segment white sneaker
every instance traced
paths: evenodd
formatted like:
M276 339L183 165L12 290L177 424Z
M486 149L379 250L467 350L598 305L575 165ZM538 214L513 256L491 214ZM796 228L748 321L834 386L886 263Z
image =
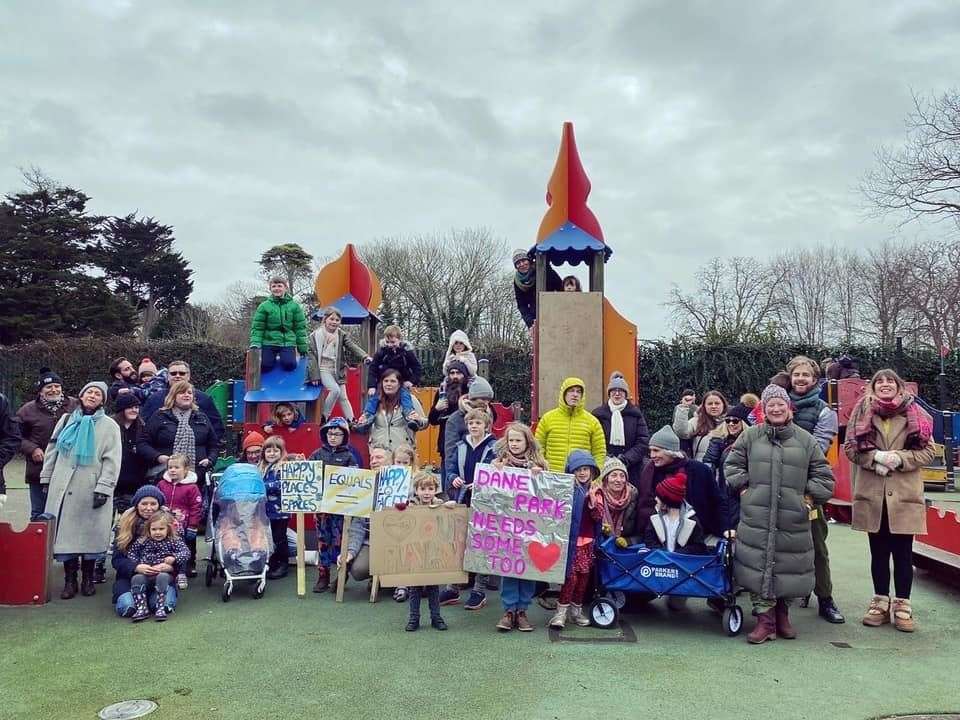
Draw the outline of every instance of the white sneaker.
M556 612L549 621L549 627L560 630L564 629L568 611L568 605L558 603Z
M571 604L570 608L571 608L570 612L571 618L575 624L581 627L589 626L591 621L583 612L582 605Z
M181 573L177 575L176 583L179 590L184 590L188 588L188 580L186 574Z

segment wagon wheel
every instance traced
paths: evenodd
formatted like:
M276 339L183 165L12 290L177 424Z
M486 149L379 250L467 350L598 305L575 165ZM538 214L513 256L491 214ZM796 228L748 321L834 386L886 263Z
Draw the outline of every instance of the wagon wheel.
M735 605L724 610L722 617L723 626L728 636L735 636L739 634L742 628L743 622L743 613L740 605Z
M593 602L590 608L590 619L595 626L602 628L609 628L615 625L617 621L619 613L618 609L614 601L607 597L601 597Z

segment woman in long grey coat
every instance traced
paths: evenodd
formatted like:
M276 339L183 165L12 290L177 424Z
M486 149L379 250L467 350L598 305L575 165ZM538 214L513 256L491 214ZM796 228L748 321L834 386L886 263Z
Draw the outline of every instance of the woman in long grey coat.
M93 579L95 561L105 555L109 546L113 515L112 498L122 458L122 443L119 425L103 411L108 387L101 382L86 383L79 395L80 404L78 408L58 421L46 450L39 483L48 485L45 513L57 519L54 558L64 563L65 581L61 599L70 599L77 594L77 568L82 568L81 594L87 596L96 594Z
M783 388L771 384L764 390L761 401L765 418L763 423L743 431L733 446L724 464L724 471L728 487L741 491L741 514L737 534L735 569L737 581L751 593L758 626L748 635L749 642L757 644L780 637L794 639L797 633L790 624L788 609L792 598L804 597L812 591L814 583L814 558L809 518L813 505L825 503L832 496L834 481L831 469L814 437L794 424L789 397Z

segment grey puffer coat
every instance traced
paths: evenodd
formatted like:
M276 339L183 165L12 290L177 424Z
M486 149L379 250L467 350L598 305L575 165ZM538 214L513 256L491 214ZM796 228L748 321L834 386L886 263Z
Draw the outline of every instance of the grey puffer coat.
M779 427L763 424L744 430L731 449L724 464L724 473L729 488L743 491L740 500L741 511L736 543L735 572L737 581L748 590L768 599L804 597L814 588L814 558L809 516L810 509L803 496L810 495L816 504L824 503L832 496L834 484L832 471L814 437L792 423Z

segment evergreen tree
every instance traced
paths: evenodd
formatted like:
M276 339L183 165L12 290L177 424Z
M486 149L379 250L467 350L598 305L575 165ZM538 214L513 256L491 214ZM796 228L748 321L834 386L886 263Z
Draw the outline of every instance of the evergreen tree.
M54 333L77 334L125 334L131 332L133 320L131 307L112 293L103 278L95 276L95 244L102 219L86 213L87 196L78 190L58 186L35 170L25 175L29 187L26 191L6 196L0 204L0 344L10 344Z

